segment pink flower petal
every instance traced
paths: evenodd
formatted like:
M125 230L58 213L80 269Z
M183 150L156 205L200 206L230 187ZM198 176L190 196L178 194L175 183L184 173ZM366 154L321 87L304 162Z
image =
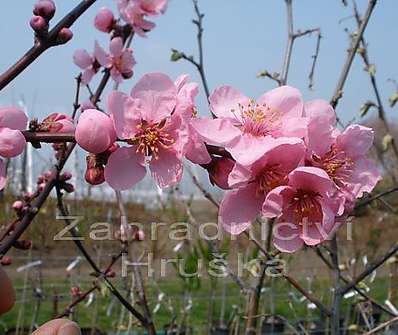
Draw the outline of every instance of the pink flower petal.
M73 55L73 60L75 64L83 70L89 68L87 67L91 67L93 63L93 59L89 53L84 49L78 49L80 50L76 50Z
M226 119L222 118L218 119L202 118L197 118L192 120L192 126L198 133L208 144L212 144L219 145L230 143L234 139L241 136L241 132L234 124L230 119Z
M126 190L131 188L145 177L146 173L146 169L144 163L144 156L136 153L136 147L121 147L112 153L105 168L105 179L112 188L116 190Z
M122 38L118 37L116 37L112 39L109 46L111 55L116 58L120 58L122 56L123 48L123 42Z
M152 175L156 183L162 188L168 187L177 184L181 179L183 171L183 165L181 159L177 157L175 153L169 150L162 149L159 150L157 159L153 158L152 159L149 165Z
M4 189L6 185L6 165L3 160L0 159L0 191Z
M96 40L94 48L94 56L100 65L106 68L110 68L112 65L112 61L110 57L99 44Z
M107 150L116 140L116 133L112 121L109 116L95 109L87 109L82 113L75 131L75 137L78 144L87 151L93 153L101 153Z
M24 111L23 112L20 108L12 107L3 107L1 108L0 109L0 127L8 128L16 130L25 130L27 125L28 119L28 118Z
M313 222L309 223L304 221L302 225L302 230L300 235L301 239L305 242L306 245L313 246L318 244L324 241L329 238L331 232L335 222L335 213L326 205L322 205L323 214L323 218L322 222Z
M329 125L334 127L336 124L336 116L335 112L333 108L327 101L319 99L315 99L317 100L312 100L305 103L304 108L304 116L309 118L312 119L317 118L321 118L325 120Z
M245 185L254 178L251 171L246 167L240 164L236 163L233 168L228 177L228 185L231 187L239 187Z
M251 167L254 174L261 173L264 167L276 165L280 166L280 169L288 173L297 167L303 161L306 150L304 143L301 139L292 137L281 137L276 139L269 137L264 139L261 148L264 149L264 155L255 161Z
M113 120L117 135L121 139L128 139L134 137L137 131L137 127L141 122L141 111L139 101L133 99L127 95L121 92L113 91L108 95L108 99L107 103L109 112Z
M219 222L227 232L233 235L238 235L248 228L259 213L264 199L264 196L257 196L256 189L256 185L251 184L241 188L227 193L221 203L219 211Z
M23 151L25 147L26 143L25 137L23 135L19 130L15 130L7 128L0 128L0 156L9 158L14 157L20 155Z
M306 118L298 117L289 117L283 119L281 128L280 130L281 136L292 137L304 138L307 133L308 121Z
M175 85L167 75L160 73L150 73L143 76L133 88L131 92L132 99L140 99L142 106L142 117L147 121L158 122L171 114L176 106L176 97L177 93Z
M174 82L175 85L177 89L177 91L178 93L189 80L190 78L191 77L187 74L183 74L178 77L177 78Z
M335 185L328 175L325 171L319 168L311 167L298 167L289 174L289 185L297 189L308 190L317 192L321 195L331 195L337 190Z
M214 90L214 91L209 98L210 106L211 111L219 118L234 118L234 112L238 112L239 109L238 106L239 103L243 104L247 104L249 99L243 95L237 90L232 87L228 86L222 86Z
M360 156L365 155L373 144L374 136L374 131L370 128L355 124L348 127L341 135L337 137L336 142L337 147L342 149L348 155L352 157L356 157Z
M226 148L237 162L243 165L251 165L265 154L272 146L273 142L273 138L269 136L263 137L256 137L249 134L244 134L241 136L237 137L232 141L226 145Z
M268 193L262 206L262 212L263 216L269 218L273 218L278 216L282 214L283 207L291 198L294 194L294 190L288 186L279 186L274 189Z
M300 227L292 223L284 222L280 222L275 225L273 231L273 242L275 247L279 250L283 252L292 253L298 250L302 247L304 243L300 237Z
M88 68L83 72L81 80L82 84L85 85L89 84L92 79L96 73L92 68Z
M370 193L381 179L380 171L378 169L374 161L370 159L364 157L357 159L354 163L354 165L350 180L349 181L350 184L348 188L355 198L359 198L363 196L364 192Z
M295 88L288 86L282 86L267 92L258 99L257 103L261 104L265 104L272 109L278 111L281 115L291 117L303 117L303 109L304 105L300 91Z

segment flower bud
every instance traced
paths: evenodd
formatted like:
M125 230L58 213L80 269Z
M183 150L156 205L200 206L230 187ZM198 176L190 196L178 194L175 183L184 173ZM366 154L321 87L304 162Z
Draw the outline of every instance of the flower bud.
M107 115L95 109L87 109L81 116L77 125L75 135L76 140L80 147L91 153L99 154L107 150L116 140L116 132L111 118Z
M16 211L20 211L22 210L24 206L23 202L18 200L19 201L15 201L12 206L12 208Z
M43 17L34 15L36 16L34 16L31 18L30 23L31 28L39 35L44 33L48 31L48 24L46 20Z
M64 172L60 177L61 181L66 181L72 179L72 174L69 172Z
M234 166L235 162L231 159L223 157L214 157L211 163L206 167L208 171L211 183L216 185L220 188L226 190L230 189L228 182L228 177Z
M46 187L46 183L42 183L38 185L38 192L43 192L44 188Z
M3 266L8 266L12 264L12 260L11 258L7 256L3 256L0 261L0 264Z
M73 36L73 32L68 28L62 28L58 34L57 40L59 44L64 44L71 40Z
M55 13L56 9L55 3L51 0L40 0L35 3L33 11L34 14L42 17L48 21L52 19Z
M18 240L13 243L13 247L17 249L24 250L29 250L32 246L32 241L28 240Z
M73 193L75 190L75 188L73 184L69 183L63 183L62 185L62 189L66 191L68 193Z
M104 7L99 10L99 11L96 16L94 21L94 25L98 30L103 32L108 33L112 30L114 22L115 22L114 16L111 10L105 7Z
M92 185L99 185L105 182L104 172L104 168L101 166L94 166L96 167L91 167L87 169L85 175L85 179L87 182L88 183Z

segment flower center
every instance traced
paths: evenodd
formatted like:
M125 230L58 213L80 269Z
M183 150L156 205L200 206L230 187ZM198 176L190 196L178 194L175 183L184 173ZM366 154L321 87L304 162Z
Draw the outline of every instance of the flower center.
M274 165L268 166L259 174L257 178L258 182L257 193L260 194L265 194L277 187L283 184L286 178L286 173L281 167L279 163Z
M295 194L291 201L289 206L292 211L294 223L301 225L305 223L314 223L318 222L321 223L323 218L322 208L319 199L321 196L320 194L315 192L298 189Z
M331 150L322 157L316 155L312 155L312 158L315 163L314 165L321 168L325 170L329 176L335 183L338 186L344 186L347 180L350 176L352 172L353 166L353 160L346 156L345 152L332 147Z
M165 125L166 121L164 120L159 123L152 124L148 124L145 120L141 124L137 126L138 131L134 138L130 139L131 144L137 145L137 149L136 152L143 154L146 156L153 156L153 158L158 159L159 148L163 148L168 149L175 143L174 139L163 129Z
M113 64L114 66L118 71L118 72L122 73L123 71L123 62L122 57L118 57L113 60Z
M274 130L276 126L280 125L280 115L274 110L269 106L265 104L258 104L255 100L251 99L246 105L238 104L239 114L236 118L240 121L241 125L242 131L259 137L268 135Z

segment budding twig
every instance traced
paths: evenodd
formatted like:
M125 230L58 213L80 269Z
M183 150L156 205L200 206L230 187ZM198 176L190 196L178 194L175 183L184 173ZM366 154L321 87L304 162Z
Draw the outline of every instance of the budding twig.
M83 0L70 12L63 18L59 22L47 35L46 39L38 39L33 47L5 72L0 76L0 91L5 87L20 74L31 64L44 52L51 47L57 45L56 41L58 37L59 32L64 28L68 28L72 26L77 19L89 8L97 1L95 0Z

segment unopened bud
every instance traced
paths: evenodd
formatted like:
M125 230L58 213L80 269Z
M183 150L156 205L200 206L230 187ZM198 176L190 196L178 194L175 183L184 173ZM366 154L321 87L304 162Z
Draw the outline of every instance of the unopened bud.
M23 250L27 250L31 249L32 245L32 241L28 240L18 240L13 243L13 247L17 249Z
M105 182L104 172L104 168L101 166L94 166L96 167L91 167L87 169L85 175L85 179L89 184L94 185L99 185Z
M107 33L109 33L112 29L115 21L114 16L111 10L105 7L104 7L99 10L99 11L96 16L94 22L95 27L100 31Z
M81 293L80 289L77 287L72 287L70 293L71 291L71 295L74 297L79 297Z
M58 34L57 40L59 44L64 44L71 40L73 37L73 32L68 28L62 28Z
M48 31L48 24L46 20L43 17L34 15L36 16L34 16L31 18L30 23L31 28L39 35L40 35Z
M0 261L0 264L3 266L8 266L12 264L12 260L11 258L7 256L3 256Z
M21 211L23 209L24 205L22 201L18 200L19 201L15 201L12 206L12 208L16 211Z
M42 17L48 21L52 19L55 13L56 9L55 3L51 0L40 0L35 3L33 11L34 14Z

